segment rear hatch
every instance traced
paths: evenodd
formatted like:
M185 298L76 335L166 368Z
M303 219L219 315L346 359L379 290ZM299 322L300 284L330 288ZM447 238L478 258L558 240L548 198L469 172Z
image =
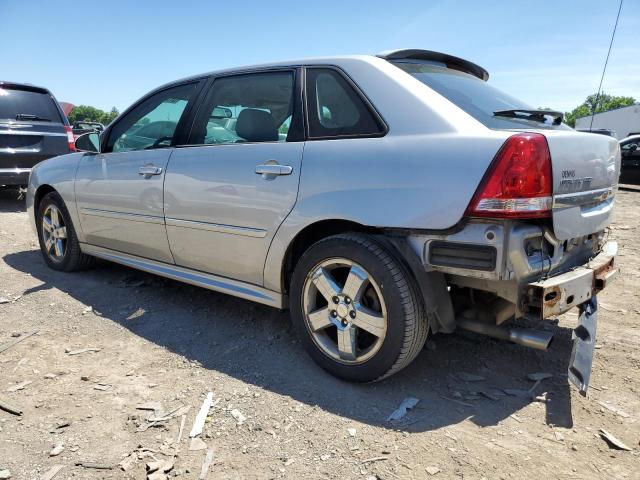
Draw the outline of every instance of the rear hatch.
M616 140L608 136L577 132L561 122L561 113L536 109L488 84L488 74L484 69L464 60L449 56L432 60L422 53L420 58L390 59L392 63L429 87L490 129L516 133L525 132L539 133L546 137L552 164L552 220L554 232L559 239L564 240L594 233L604 229L609 223L620 170L620 149Z
M68 123L62 113L54 98L47 90L27 85L8 84L0 82L0 170L23 169L31 168L37 163L45 159L62 154L69 153L69 141L65 127Z
M620 171L620 150L616 139L602 135L569 131L543 131L548 143L552 161L553 191L553 208L552 213L554 233L559 239L564 240L590 234L604 229L609 224Z

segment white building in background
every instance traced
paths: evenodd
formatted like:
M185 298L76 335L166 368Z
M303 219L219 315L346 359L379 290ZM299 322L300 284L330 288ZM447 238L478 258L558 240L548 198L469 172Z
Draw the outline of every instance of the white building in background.
M610 129L615 131L618 139L621 139L633 134L640 134L640 104L636 104L630 106L595 114L593 120L593 124L591 127L591 116L583 117L576 119L576 129L591 129Z

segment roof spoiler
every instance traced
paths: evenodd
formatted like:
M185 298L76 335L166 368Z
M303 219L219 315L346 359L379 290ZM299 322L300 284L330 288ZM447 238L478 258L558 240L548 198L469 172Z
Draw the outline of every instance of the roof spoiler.
M398 50L390 50L382 52L375 56L389 61L402 60L422 60L439 62L443 63L449 68L465 72L475 76L484 81L488 81L489 73L485 69L476 64L458 57L438 52L418 49L402 49Z
M29 84L16 83L12 82L4 81L0 81L0 88L19 90L29 91L37 93L50 94L49 90L45 88Z

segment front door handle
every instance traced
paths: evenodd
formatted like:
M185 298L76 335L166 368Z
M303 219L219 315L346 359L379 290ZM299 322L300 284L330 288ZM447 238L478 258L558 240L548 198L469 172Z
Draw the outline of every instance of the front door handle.
M263 164L256 166L255 173L267 176L271 176L290 175L293 171L293 167L288 165L272 164Z
M145 165L141 167L140 166L138 173L145 176L159 175L162 173L162 169L163 168L152 165Z

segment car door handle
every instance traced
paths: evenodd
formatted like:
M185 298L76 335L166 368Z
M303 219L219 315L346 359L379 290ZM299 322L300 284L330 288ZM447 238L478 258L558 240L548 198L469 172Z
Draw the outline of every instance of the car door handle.
M255 173L263 175L277 175L275 176L284 175L289 175L293 172L293 168L289 165L271 164L263 164L256 166Z
M146 165L141 167L140 166L139 171L138 170L139 175L160 175L162 172L162 168L160 167L155 166L151 165Z

